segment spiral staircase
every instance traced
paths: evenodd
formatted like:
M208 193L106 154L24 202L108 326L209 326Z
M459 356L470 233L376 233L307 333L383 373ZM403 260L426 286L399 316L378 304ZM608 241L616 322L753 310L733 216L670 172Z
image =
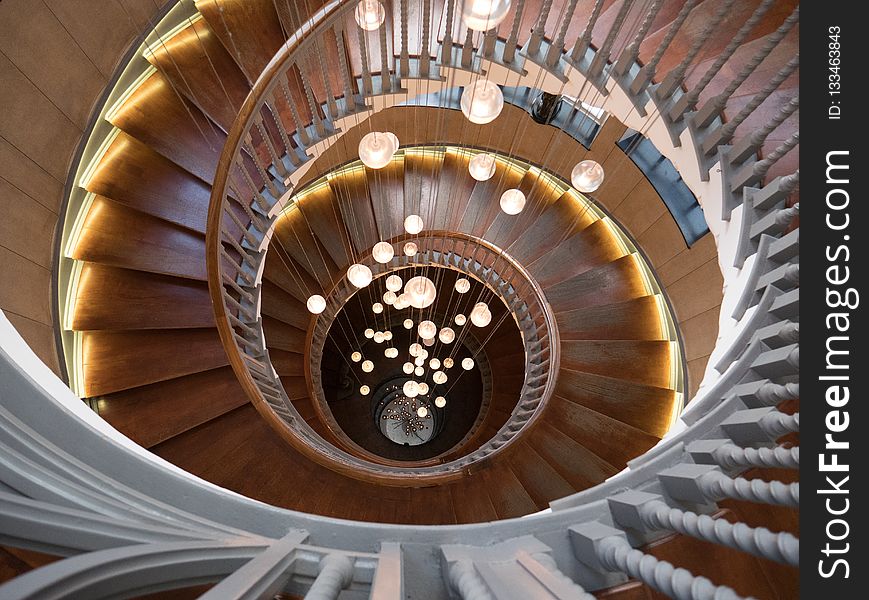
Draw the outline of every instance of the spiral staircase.
M76 172L60 259L66 375L83 404L36 362L4 322L2 443L9 451L0 486L6 571L19 577L0 588L2 598L135 596L172 589L219 598L305 595L310 598L577 597L631 598L794 597L798 491L798 222L795 40L798 11L792 2L517 2L500 29L467 36L455 2L388 3L388 23L370 35L356 29L351 2L312 6L262 0L235 2L211 0L172 6L117 81ZM400 222L412 210L425 217L428 229L415 238L422 252L377 271L435 265L462 270L500 298L491 330L479 332L489 391L472 432L442 456L409 465L372 455L349 441L322 392L322 379L335 375L316 350L348 297L345 269L379 239L407 241ZM494 81L592 100L609 112L604 121L574 102L566 119L595 120L596 135L584 141L563 127L535 124L524 107L509 103L491 126L466 125L449 92L484 72ZM620 141L630 127L651 141L698 199L711 232L689 247L662 195ZM359 138L370 129L395 130L404 149L380 172L354 165ZM604 185L588 199L565 183L572 165L586 157L600 161L608 175ZM501 155L495 178L479 183L468 177L469 148ZM525 190L529 204L513 218L499 212L496 199L509 186ZM309 315L304 302L315 290L331 301L323 317Z

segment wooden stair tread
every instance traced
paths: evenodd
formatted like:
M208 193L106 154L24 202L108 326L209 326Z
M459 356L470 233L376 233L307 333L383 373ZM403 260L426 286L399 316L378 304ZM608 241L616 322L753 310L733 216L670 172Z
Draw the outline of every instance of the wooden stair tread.
M671 342L662 340L563 340L561 346L561 366L572 370L609 376L660 387L669 387L670 377Z
M652 296L643 296L630 300L604 305L580 308L556 313L556 320L562 341L571 340L621 339L628 340L659 340L663 338L656 299Z
M546 288L546 297L556 312L560 312L610 304L644 296L648 294L643 278L633 257L625 256L614 261L592 269Z

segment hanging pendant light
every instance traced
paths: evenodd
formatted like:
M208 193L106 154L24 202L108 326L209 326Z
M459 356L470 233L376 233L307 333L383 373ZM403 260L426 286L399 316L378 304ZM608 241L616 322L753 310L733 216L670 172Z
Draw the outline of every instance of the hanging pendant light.
M465 87L460 100L461 109L466 118L474 124L486 124L496 119L502 111L504 104L504 98L501 89L494 83L485 79L479 79L475 82Z
M578 190L585 193L591 193L597 190L603 182L605 174L602 165L593 160L583 160L574 167L571 173L571 181L574 187Z
M372 273L369 267L365 265L356 263L358 264L353 264L348 268L347 275L348 279L355 287L360 288L368 286L372 280Z
M422 346L418 343L414 343L410 345L409 350L409 354L414 357L418 356L423 350Z
M497 27L506 17L511 4L510 0L465 0L462 7L462 20L468 28L474 31L483 32Z
M388 305L393 305L397 299L397 295L393 291L388 291L384 293L382 298L384 303Z
M385 285L388 291L397 292L402 288L403 282L400 276L396 275L391 275L386 278Z
M418 406L416 413L419 418L423 418L427 417L428 413L428 409L424 406L420 406L419 408Z
M463 294L469 291L471 286L470 281L466 278L458 278L455 283L455 289L458 293Z
M407 216L404 222L404 228L406 232L412 235L415 235L419 233L423 230L424 226L423 220L420 216L415 214L410 214L412 215Z
M418 389L419 395L425 395L429 393L430 389L429 390L429 385L425 382L419 382L418 385ZM424 416L426 415L422 415L420 416Z
M443 365L445 369L449 369L453 367L454 365L454 360L450 357L448 357L443 360Z
M379 169L384 167L389 164L398 148L396 135L386 132L370 132L362 137L359 143L358 150L360 161L366 166L373 169Z
M477 181L485 181L489 179L494 175L496 168L496 160L493 155L486 153L479 153L472 158L469 162L468 167L469 172L473 179Z
M408 319L404 320L403 325L404 328L409 330L413 328L414 324L414 323L412 319Z
M425 338L427 339L423 339L423 345L428 347L433 346L435 342L435 338Z
M470 317L472 324L478 327L486 327L492 321L492 315L487 305L483 302L478 302L471 311L471 315Z
M446 401L445 397L441 396L438 396L434 401L435 406L439 408L443 408L445 407L447 402Z
M418 328L418 333L423 340L430 339L434 338L437 333L437 326L431 320L426 320L419 323Z
M429 367L432 369L436 370L440 368L441 364L440 360L436 358L432 358L429 362Z
M383 333L384 332L376 331L373 338L375 342L379 344L384 342L385 341L385 337Z
M467 370L471 370L474 366L474 364L475 364L473 359L469 357L463 359L461 365L463 369Z
M362 362L361 367L364 372L368 373L373 371L374 365L372 361L370 360L366 360Z
M429 307L434 301L436 297L436 289L434 283L428 278L424 276L418 276L410 279L405 285L404 291L408 296L408 300L411 306L415 308L421 309Z
M424 374L424 368L421 366L417 366L412 372L418 377L422 377Z
M425 348L421 348L419 354L418 352L418 357L420 357L424 360L428 359L429 353Z
M393 302L393 307L398 310L402 310L410 306L409 298L406 293L401 293L398 297L394 303Z
M375 334L374 330L370 328L368 328L364 330L364 336L369 339L373 339Z
M508 190L503 193L500 199L500 206L502 211L509 215L515 215L520 213L524 208L526 201L525 195L521 190L513 188Z
M397 357L399 353L397 348L391 347L385 349L384 354L386 358L392 359Z
M417 382L413 380L407 380L403 385L402 390L405 396L409 398L413 398L417 396L419 392Z
M358 362L362 359L362 355L359 351L354 351L351 355L351 360L354 362Z
M441 385L447 382L448 378L446 374L442 371L438 370L432 376L433 381L437 384Z
M306 305L308 310L313 314L320 314L325 310L326 306L326 302L323 296L315 294L310 296L307 300Z
M362 385L359 389L361 395L368 395L370 392L370 387L367 385Z
M394 248L390 243L382 241L374 245L372 251L372 255L375 261L381 264L385 264L391 261L394 256Z
M425 362L425 359L421 356L418 355L414 360L414 364L418 367L422 368Z
M412 374L414 371L414 364L410 362L407 362L403 364L402 369L405 374Z
M441 329L438 335L438 339L445 344L451 344L455 338L455 334L454 330L448 327L446 327Z
M383 312L384 309L383 304L379 303L374 303L372 306L372 310L375 314L379 314Z
M388 330L383 332L384 340L389 341L391 341L393 337L392 331Z
M466 323L467 319L465 315L460 313L458 313L454 318L455 325L462 326Z
M357 4L355 11L354 16L357 23L360 28L366 31L375 31L385 22L386 12L384 7L378 0L363 0Z
M416 243L412 242L407 242L403 247L403 252L406 256L410 257L415 256L418 252L418 247Z

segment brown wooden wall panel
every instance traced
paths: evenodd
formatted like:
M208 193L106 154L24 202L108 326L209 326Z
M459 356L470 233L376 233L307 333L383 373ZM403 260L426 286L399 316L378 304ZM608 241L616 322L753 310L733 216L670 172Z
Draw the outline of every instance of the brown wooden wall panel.
M668 389L634 383L619 379L586 373L577 372L561 368L555 393L566 399L577 403L659 437L663 435L669 427L674 403L674 392Z
M123 330L146 329L197 328L214 326L214 317L208 286L201 282L89 263L83 267L77 291L73 326L74 330Z
M199 232L205 232L207 214L210 197L210 186L182 169L141 142L121 132L109 148L87 186L88 190L128 206Z
M599 374L662 387L668 387L670 375L670 343L666 341L640 340L568 340L561 343L561 366L572 370Z
M647 294L644 282L632 256L625 256L610 263L587 271L550 287L545 290L546 296L555 311L560 312L576 309L622 302L628 299L641 297Z
M190 329L122 332L95 331L83 333L83 344L84 394L89 397L107 394L199 372L226 365L228 360L215 328Z
M717 261L708 261L698 268L665 288L671 302L677 321L682 322L710 309L720 305L723 293L723 278Z
M205 266L205 243L203 235L97 195L87 217L78 243L73 252L73 258L98 263L156 273L160 273L204 281L206 277Z
M150 447L247 403L248 399L240 385L231 367L226 366L202 372L103 396L98 399L97 412L118 430L144 447Z

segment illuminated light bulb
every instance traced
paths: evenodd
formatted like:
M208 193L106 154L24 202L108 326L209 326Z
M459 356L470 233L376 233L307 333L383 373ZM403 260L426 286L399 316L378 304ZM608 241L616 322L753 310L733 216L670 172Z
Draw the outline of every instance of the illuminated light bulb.
M415 256L418 252L418 247L416 243L412 242L407 242L403 247L403 252L406 256L410 257Z
M429 365L431 369L435 369L435 370L440 368L441 364L440 360L436 358L432 358L429 362Z
M419 353L418 356L422 358L423 358L423 360L427 359L429 355L429 352L423 348L422 348Z
M366 166L373 169L379 169L384 167L390 163L395 153L398 149L397 138L384 132L371 132L362 137L359 143L358 150L361 162Z
M504 192L501 197L499 202L502 211L509 215L515 215L520 213L524 208L526 201L525 195L521 190L513 188Z
M397 357L399 353L397 348L391 347L385 349L384 354L386 358L392 359Z
M363 371L367 373L372 372L374 368L374 363L370 360L365 360L364 362L363 360L361 367Z
M421 418L425 418L428 414L428 409L424 406L420 406L417 410L417 416Z
M474 364L475 364L473 359L469 357L462 359L461 365L463 369L467 370L471 370L474 366Z
M435 338L425 338L427 339L423 339L423 345L429 347L435 344Z
M414 323L412 319L408 319L404 320L403 325L404 328L409 330L413 328L414 324Z
M361 395L368 395L371 391L369 386L367 385L362 385L359 390Z
M417 396L419 392L417 382L413 380L407 380L403 385L402 390L405 396L409 398L413 398Z
M423 376L425 371L423 367L421 366L417 366L413 371L413 372L417 377L421 377Z
M425 359L421 356L417 356L414 361L414 364L419 367L422 368L422 367L425 363Z
M315 295L310 296L307 300L306 305L308 310L313 314L320 314L325 310L326 306L326 301L324 297L320 295Z
M480 79L464 88L460 101L461 109L466 118L474 124L486 124L496 119L503 109L504 99L501 89L494 83L485 79Z
M487 305L483 302L478 302L471 311L471 315L470 317L472 324L478 327L486 327L491 321L492 315Z
M415 235L419 233L423 230L424 226L423 220L420 216L415 214L410 214L404 221L404 228L406 232L412 235Z
M455 290L459 293L464 294L470 290L471 284L469 280L465 278L458 278L455 284Z
M389 341L391 341L393 337L393 335L391 331L387 330L388 331L383 332L384 340Z
M446 328L442 328L438 335L438 339L445 344L451 344L455 339L455 334L454 330L448 327L444 327Z
M421 338L426 339L430 339L434 338L437 333L437 327L431 320L426 320L419 323L418 328L418 332Z
M454 321L458 326L462 326L466 323L467 319L465 315L460 313L454 317Z
M362 359L362 355L359 351L354 351L351 355L351 360L354 362L358 362Z
M385 341L385 337L383 333L384 332L376 331L375 334L373 338L375 342L379 344L384 342Z
M398 310L402 310L410 306L409 296L405 293L401 293L398 297L394 303L393 302L393 307Z
M450 357L448 357L443 360L443 364L444 368L449 369L453 367L454 365L454 360Z
M393 305L396 300L398 296L392 291L388 291L384 293L382 298L384 303L388 305Z
M364 335L365 337L369 339L373 338L375 334L374 330L370 328L366 329L365 328Z
M379 303L374 303L372 306L372 310L375 314L379 314L383 312L384 308L382 304L378 302Z
M418 343L414 343L410 345L409 349L409 353L410 355L415 357L419 355L423 350L422 346Z
M583 160L574 167L571 173L571 181L574 187L578 190L585 193L590 193L595 191L600 187L604 180L605 173L603 167L595 161L591 160Z
M437 384L445 384L448 379L447 375L442 371L439 370L434 373L432 377L433 381Z
M366 31L375 31L385 22L386 12L384 7L378 0L363 0L357 4L354 14L355 20L360 28Z
M435 406L439 408L444 408L446 405L446 401L445 397L441 396L438 396L434 401Z
M429 385L425 382L421 382L419 383L418 384L418 390L420 395L424 395L428 394L430 390Z
M424 276L417 276L412 278L405 284L404 291L411 306L415 308L421 309L429 307L435 301L436 295L436 291L435 284L428 278ZM425 337L433 337L431 336L422 336Z
M382 264L390 262L394 256L394 249L392 245L387 242L379 242L372 248L372 255L375 261Z
M386 278L385 285L388 291L397 292L402 288L403 282L400 276L396 275L391 275Z
M347 275L349 280L355 287L360 288L366 287L372 281L372 272L368 266L360 264L353 264L348 268Z
M489 179L494 175L496 168L496 160L493 155L486 153L479 153L472 158L469 162L468 167L469 172L473 179L480 181L485 181Z
M511 0L465 0L462 9L461 17L466 26L473 31L487 31L496 27L505 19L510 8Z
M413 363L409 362L407 362L403 364L402 368L405 374L410 374L414 372L414 367Z

